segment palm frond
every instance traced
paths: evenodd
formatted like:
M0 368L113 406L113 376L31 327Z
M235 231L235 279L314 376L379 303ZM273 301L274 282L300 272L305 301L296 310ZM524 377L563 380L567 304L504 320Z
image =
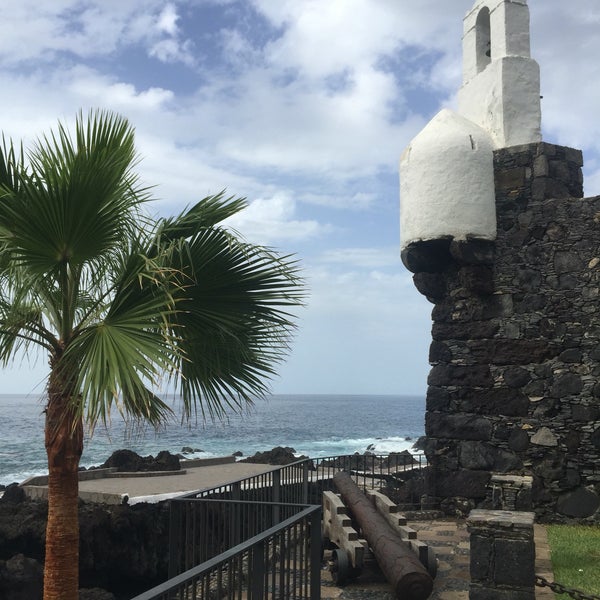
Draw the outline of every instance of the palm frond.
M193 413L195 399L200 399L200 410L205 416L220 417L224 406L239 408L268 392L267 380L275 373L275 365L286 357L295 324L290 309L302 304L304 292L298 263L289 257L277 258L265 248L241 242L223 229L213 228L200 231L195 237L178 248L177 268L184 276L176 295L177 309L173 319L182 356L180 385L186 417Z
M5 196L1 213L0 223L9 227L14 251L21 262L40 273L45 273L66 263L74 267L98 259L129 235L129 228L138 226L136 211L140 204L148 199L147 190L141 187L132 169L136 162L133 130L125 119L107 113L97 112L90 114L87 120L78 115L74 140L64 125L60 125L58 130L41 139L28 155L32 170L29 176L21 175L19 192Z
M158 425L161 417L168 412L167 407L157 399L150 390L163 374L176 368L174 343L168 327L169 320L175 309L169 282L171 274L157 263L139 252L140 247L136 244L121 265L118 279L110 292L110 302L106 302L106 310L102 318L84 318L80 327L77 327L62 359L66 368L78 373L75 389L80 390L87 402L86 417L92 425L97 419L106 420L113 405L122 412Z
M196 234L200 229L213 227L237 213L247 206L246 199L232 196L226 198L224 190L215 195L206 197L177 217L165 219L161 222L160 235L164 241L170 241L189 238Z
M22 145L18 152L11 141L7 141L4 135L2 135L2 143L0 146L0 198L8 192L17 192L19 188L21 179L20 175L24 170L24 153Z

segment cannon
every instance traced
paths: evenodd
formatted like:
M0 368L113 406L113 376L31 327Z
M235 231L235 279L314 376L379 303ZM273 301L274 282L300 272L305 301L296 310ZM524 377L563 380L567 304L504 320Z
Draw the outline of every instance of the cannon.
M437 568L437 560L433 551L428 545L417 539L416 531L407 526L405 518L398 511L398 507L382 494L372 490L365 495L354 482L348 473L340 472L332 479L340 495L326 491L323 496L323 528L324 538L336 546L331 555L330 568L333 580L339 585L343 585L350 579L360 574L364 564L373 557L393 589L397 598L408 600L425 600L431 593Z

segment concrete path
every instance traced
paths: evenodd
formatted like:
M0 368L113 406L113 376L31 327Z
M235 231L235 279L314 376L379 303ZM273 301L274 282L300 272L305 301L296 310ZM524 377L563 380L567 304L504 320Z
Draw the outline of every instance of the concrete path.
M273 470L273 465L237 462L231 457L220 459L214 459L190 461L190 464L182 463L182 471L125 473L108 473L104 470L83 471L80 475L79 495L82 500L109 504L121 504L126 498L129 504L140 502L157 502L190 492L208 489ZM33 477L21 484L27 495L32 498L47 498L47 476Z
M169 474L121 477L115 477L83 481L79 485L80 495L83 499L92 500L92 496L97 495L100 502L101 496L114 495L127 495L130 504L142 501L155 502L186 493L215 487L238 480L267 472L273 469L271 465L235 462L229 463L195 467L185 467L185 473L176 472Z

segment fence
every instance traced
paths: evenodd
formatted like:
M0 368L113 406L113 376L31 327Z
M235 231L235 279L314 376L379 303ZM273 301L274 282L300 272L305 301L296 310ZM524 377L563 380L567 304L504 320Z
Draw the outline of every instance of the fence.
M323 491L333 489L333 475L342 470L350 473L362 489L384 489L388 495L399 495L405 507L422 507L423 495L428 488L424 473L425 460L421 455L355 455L301 460L262 474L227 483L210 489L196 491L171 501L169 581L132 600L210 600L214 599L249 600L277 599L286 600L318 600L320 596L321 539L321 499Z
M209 489L193 492L185 496L189 498L211 498L299 504L321 504L322 492L334 489L333 478L338 471L348 471L361 489L383 489L403 510L429 508L427 501L430 485L425 467L426 463L424 455L395 454L385 455L368 454L340 456L301 460L285 466L275 468L271 471L225 484Z
M289 599L296 600L318 600L320 596L321 511L319 506L279 505L268 503L243 502L222 500L187 499L171 501L172 517L171 550L179 557L180 565L200 564L188 569L149 591L137 596L133 600L214 600L218 599L237 600ZM221 551L231 541L236 544L229 549Z

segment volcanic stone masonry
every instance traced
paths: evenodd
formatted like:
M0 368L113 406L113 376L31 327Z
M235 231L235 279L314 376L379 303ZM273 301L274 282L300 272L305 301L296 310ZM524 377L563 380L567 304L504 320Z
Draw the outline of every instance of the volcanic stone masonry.
M515 508L527 509L532 506L538 515L547 519L571 517L600 520L600 235L600 197L583 198L582 155L578 150L542 142L494 150L497 233L496 241L443 239L414 244L403 254L404 263L414 272L415 285L434 305L426 413L425 453L432 466L435 495L441 498L467 497L473 505L485 505L492 473L519 473L533 476L532 489L525 488Z

